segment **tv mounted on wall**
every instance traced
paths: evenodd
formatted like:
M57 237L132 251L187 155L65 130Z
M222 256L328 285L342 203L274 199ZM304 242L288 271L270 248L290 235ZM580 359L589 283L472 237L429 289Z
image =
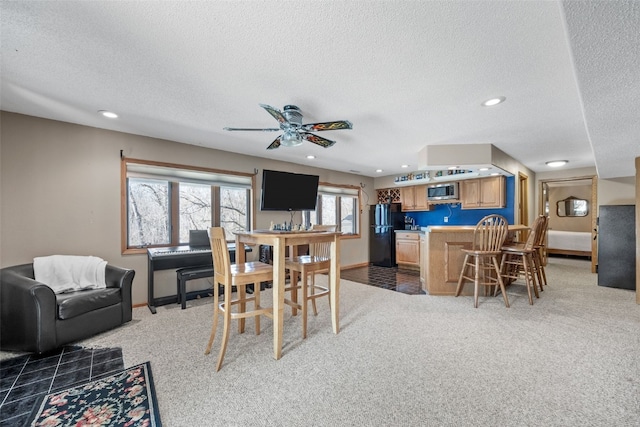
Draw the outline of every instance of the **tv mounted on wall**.
M315 210L318 190L319 176L269 170L263 170L262 182L261 205L261 210L294 211Z

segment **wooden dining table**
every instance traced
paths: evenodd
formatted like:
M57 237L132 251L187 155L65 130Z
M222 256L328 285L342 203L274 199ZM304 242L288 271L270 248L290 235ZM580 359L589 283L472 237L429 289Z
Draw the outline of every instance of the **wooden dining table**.
M330 242L330 260L329 277L330 301L332 328L336 335L339 331L339 297L340 275L340 232L312 231L289 231L267 230L253 230L255 231L236 233L236 245L267 245L272 247L273 263L273 343L274 359L280 359L282 354L285 298L285 279L286 275L285 266L285 247L291 247L290 254L296 255L296 246ZM236 256L236 263L245 263L245 251L237 251ZM294 281L295 275L291 275Z

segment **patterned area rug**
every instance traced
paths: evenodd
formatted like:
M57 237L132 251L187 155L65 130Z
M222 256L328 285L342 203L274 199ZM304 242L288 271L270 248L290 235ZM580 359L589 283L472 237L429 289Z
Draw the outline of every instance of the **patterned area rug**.
M35 407L30 426L95 426L106 425L111 426L144 427L161 426L149 361L105 378L46 395L40 404Z
M16 357L3 359L0 363L0 427L20 427L24 426L32 413L33 409L42 399L45 395L80 385L116 374L123 371L124 366L121 348L85 348L77 346L68 346L43 354L25 354Z

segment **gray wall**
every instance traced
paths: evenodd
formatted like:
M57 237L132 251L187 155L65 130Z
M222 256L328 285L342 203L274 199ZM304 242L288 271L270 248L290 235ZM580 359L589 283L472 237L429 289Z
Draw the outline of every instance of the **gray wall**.
M4 112L0 112L0 149L0 267L31 262L34 257L58 254L91 255L102 257L110 263L136 270L133 294L134 304L146 303L147 255L121 255L121 207L120 149L126 157L252 173L256 169L272 169L318 174L322 182L347 185L364 185L364 191L371 194L373 187L373 178L231 153L169 141ZM361 237L343 239L341 247L341 262L343 266L366 264L368 260L368 209L363 209ZM175 273L167 271L156 273L157 296L175 294ZM256 216L256 228L268 228L270 221L282 222L291 218L287 212L258 212ZM205 282L192 284L193 288L206 287ZM254 201L259 207L259 189ZM363 193L363 207L369 198ZM260 186L260 174L257 180L258 190Z

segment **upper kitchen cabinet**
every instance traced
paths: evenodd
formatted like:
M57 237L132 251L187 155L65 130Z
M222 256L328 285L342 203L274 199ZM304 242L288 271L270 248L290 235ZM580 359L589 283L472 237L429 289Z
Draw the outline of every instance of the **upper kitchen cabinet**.
M416 186L400 187L400 198L403 212L410 211L425 211L429 210L429 205L427 199L427 185L420 185Z
M506 189L504 176L491 176L493 177L466 180L460 181L460 198L462 209L504 208L506 203Z

